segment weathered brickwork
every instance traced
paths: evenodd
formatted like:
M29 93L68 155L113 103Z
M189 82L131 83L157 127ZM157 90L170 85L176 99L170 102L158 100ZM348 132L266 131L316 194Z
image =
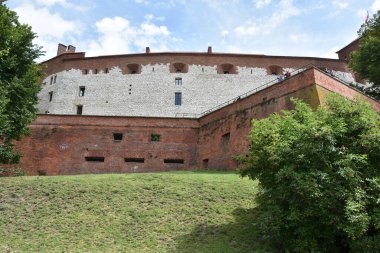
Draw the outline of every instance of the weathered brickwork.
M251 119L261 119L273 113L292 108L291 97L303 99L315 108L324 103L326 93L335 92L352 99L356 96L361 96L370 102L375 109L380 112L380 104L346 85L356 81L354 75L348 70L346 61L329 59L305 57L283 57L275 56L213 53L210 47L207 53L151 53L148 47L145 54L85 57L85 53L75 53L75 47L60 45L57 56L41 64L46 73L39 96L38 117L30 126L31 134L15 144L23 155L20 166L31 175L42 173L49 175L96 173L116 173L200 169L235 169L237 165L232 156L244 153L249 147L247 136L251 128ZM280 79L286 72L294 72L290 78ZM341 51L347 53L352 45Z
M310 68L298 74L268 87L199 118L190 119L149 117L82 116L76 115L41 115L31 125L32 134L16 144L24 155L21 166L27 169L29 174L34 175L40 171L45 172L49 175L95 173L116 173L215 168L220 169L234 169L238 164L231 158L246 151L249 145L247 137L251 128L251 120L263 118L274 112L292 108L291 97L298 97L315 107L322 103L327 92L337 92L349 98L360 95L357 91L345 85L341 81L314 68ZM380 104L373 100L361 95L371 103L376 110L380 112ZM123 134L118 137L113 134Z

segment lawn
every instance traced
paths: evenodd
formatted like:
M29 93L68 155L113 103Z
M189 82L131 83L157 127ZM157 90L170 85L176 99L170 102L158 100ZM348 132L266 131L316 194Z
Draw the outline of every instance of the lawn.
M255 227L255 208L254 196L258 185L250 180L241 178L234 173L218 172L167 172L159 173L91 175L72 176L0 178L0 253L7 252L131 252L135 253L184 252L249 252L265 252L265 245L259 240Z

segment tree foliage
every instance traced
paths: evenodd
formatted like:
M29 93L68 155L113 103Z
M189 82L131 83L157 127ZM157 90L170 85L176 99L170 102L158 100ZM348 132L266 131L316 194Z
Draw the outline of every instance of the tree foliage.
M367 79L372 83L373 83L373 87L371 87L364 89L364 92L375 97L380 101L380 10L373 17L369 19L368 24L363 24L358 32L360 38L360 42L358 50L354 51L350 56L349 67L354 71L359 74L362 78Z
M37 94L40 88L38 82L41 72L34 62L41 54L40 48L34 45L32 41L36 36L32 31L30 26L19 23L16 13L8 9L3 0L0 0L0 163L16 163L19 159L19 155L13 151L12 141L20 139L24 135L28 133L27 125L34 119L36 112L35 105L38 101Z
M259 181L260 190L257 199L262 218L260 222L267 236L283 250L294 252L380 252L380 117L367 103L358 100L350 101L340 96L332 94L327 99L326 107L321 107L314 111L306 104L298 100L294 100L295 110L282 112L284 114L274 114L267 118L253 121L253 126L249 136L251 145L247 154L240 157L242 175Z

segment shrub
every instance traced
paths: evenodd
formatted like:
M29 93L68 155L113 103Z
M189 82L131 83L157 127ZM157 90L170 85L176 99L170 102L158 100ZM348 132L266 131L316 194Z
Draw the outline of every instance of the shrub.
M262 218L260 222L266 236L282 250L293 252L380 252L380 116L367 104L360 100L350 101L332 93L327 99L326 106L313 111L308 105L298 100L294 100L295 110L272 115L262 120L254 120L250 136L250 148L247 154L239 158L241 165L240 174L258 180L260 189L257 199Z

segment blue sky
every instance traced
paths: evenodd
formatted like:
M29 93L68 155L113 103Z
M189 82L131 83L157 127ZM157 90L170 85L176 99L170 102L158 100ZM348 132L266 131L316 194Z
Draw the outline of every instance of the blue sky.
M77 51L86 52L87 56L146 52L144 47L149 46L152 52L173 51L185 51L206 52L208 46L212 46L214 52L248 53L272 55L310 56L336 58L335 52L356 38L357 31L364 22L367 11L372 15L380 8L380 0L230 0L107 0L101 1L87 0L7 0L7 6L18 13L21 22L30 24L39 37L34 41L45 49L46 55L39 59L40 61L56 56L57 43L71 44L77 47Z

